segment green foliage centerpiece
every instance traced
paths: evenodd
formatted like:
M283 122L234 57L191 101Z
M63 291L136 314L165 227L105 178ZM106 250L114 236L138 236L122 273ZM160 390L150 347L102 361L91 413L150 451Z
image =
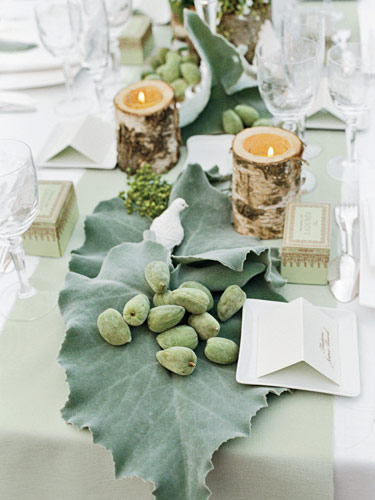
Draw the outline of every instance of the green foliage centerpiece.
M145 268L153 261L164 262L170 269L170 289L176 289L185 281L198 281L210 290L214 299L212 314L216 315L218 294L230 285L239 285L248 297L276 300L283 300L268 284L281 285L282 281L274 269L271 252L257 239L238 235L230 222L231 204L226 195L211 186L199 165L189 165L173 187L170 199L184 198L190 207L181 214L186 237L171 257L167 249L143 235L150 225L150 220L137 213L128 214L120 198L102 202L85 222L86 240L82 248L74 252L64 288L60 294L59 305L68 330L58 359L66 372L71 394L62 412L64 420L80 428L90 428L94 441L112 452L117 478L138 476L155 484L154 494L158 500L206 500L210 493L205 483L206 475L212 467L211 456L224 442L234 437L250 437L250 420L259 410L267 405L266 396L271 391L279 395L283 390L239 385L235 378L236 365L220 365L212 363L204 354L204 343L198 344L196 369L188 378L169 372L155 359L159 348L153 332L144 324L134 329L132 341L122 346L109 345L98 332L97 317L107 307L120 312L133 297L142 293L151 301L154 293L145 277ZM239 343L241 327L241 313L239 312L223 323L218 337Z

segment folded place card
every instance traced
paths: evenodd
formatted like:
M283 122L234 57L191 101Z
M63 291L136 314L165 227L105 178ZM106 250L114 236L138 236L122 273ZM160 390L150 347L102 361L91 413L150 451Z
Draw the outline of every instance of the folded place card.
M319 91L315 100L308 113L306 123L306 128L316 129L339 130L345 130L345 119L343 115L335 105L330 94L327 81L327 76L321 79ZM364 113L359 120L358 127L361 131L369 126L369 118L367 113Z
M244 384L275 387L283 387L351 397L358 396L360 392L360 381L356 317L354 312L340 309L317 307L300 298L290 303L284 303L253 299L247 299L243 307L240 349L236 375L237 382Z
M260 377L299 363L307 364L337 384L341 382L337 322L320 311L306 300L299 298L275 310L273 314L264 313L259 315L258 328L257 376Z
M38 157L38 164L46 166L58 166L92 168L114 168L116 164L115 129L112 124L103 121L98 117L89 115L77 121L65 121L58 124L49 137Z

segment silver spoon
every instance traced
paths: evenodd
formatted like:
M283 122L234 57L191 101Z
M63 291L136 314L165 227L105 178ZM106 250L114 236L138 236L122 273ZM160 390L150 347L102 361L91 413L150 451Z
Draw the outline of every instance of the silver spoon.
M339 302L350 302L355 298L359 290L359 266L353 255L352 232L353 224L358 216L358 208L354 205L344 205L335 207L335 218L340 230L341 250L341 255L330 262L328 273L328 279L332 294Z

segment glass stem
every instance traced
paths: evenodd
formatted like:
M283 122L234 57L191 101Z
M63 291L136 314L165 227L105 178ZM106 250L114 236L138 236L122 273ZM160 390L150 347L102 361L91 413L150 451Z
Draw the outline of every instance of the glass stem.
M347 154L348 162L351 166L356 162L357 158L356 153L356 138L357 126L357 122L356 118L352 118L347 120L346 129L346 138Z
M99 113L102 113L103 109L103 90L102 75L98 76L93 77L95 89L95 92L98 104L98 109Z
M215 34L216 32L216 22L217 16L218 0L195 0L194 4L197 12L200 18L207 23L212 33Z
M305 145L307 144L306 132L305 115L302 115L298 120L297 124L298 136Z
M18 277L20 285L20 289L18 292L18 296L21 298L26 298L32 296L35 292L34 288L30 284L29 280L26 273L24 257L25 253L23 248L22 239L20 236L15 236L17 237L9 238L10 247L10 251Z
M282 123L282 128L289 131L294 133L296 132L298 128L297 123L298 123L297 120L288 119Z
M62 59L62 68L65 78L65 87L67 98L70 101L74 100L73 99L73 85L74 81L72 65L68 59L64 59L63 61Z
M120 83L120 59L121 55L120 52L119 41L116 36L116 38L111 39L110 49L111 59L113 71L113 77L115 85Z

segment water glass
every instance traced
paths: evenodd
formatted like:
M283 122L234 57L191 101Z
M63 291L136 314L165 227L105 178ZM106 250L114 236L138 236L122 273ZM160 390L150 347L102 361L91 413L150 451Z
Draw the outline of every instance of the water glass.
M83 26L81 42L83 57L83 67L87 70L93 81L98 104L99 113L103 112L103 79L107 67L109 55L109 32L107 15L104 2L103 0L80 0Z
M74 75L74 66L76 66L79 60L79 38L81 30L81 19L79 6L70 0L49 0L37 3L34 10L35 14L36 23L41 41L47 51L60 60L62 64L62 69L65 77L66 93L66 97L55 108L57 113L63 116L74 116L85 112L89 109L90 101L86 98L75 96L73 91Z
M346 122L346 133L347 157L339 157L331 159L326 167L330 176L338 180L353 181L357 180L358 174L357 164L358 160L355 147L356 143L356 133L360 117L370 109L375 99L375 60L372 50L364 55L360 43L349 43L342 47L336 46L331 48L327 55L328 87L334 104L343 115Z
M0 139L0 238L8 239L10 251L17 273L19 282L5 289L0 295L0 313L7 318L17 320L33 320L41 317L48 313L57 303L57 291L52 289L44 282L35 280L31 283L28 278L25 270L24 253L21 236L31 225L37 214L38 206L38 185L36 172L31 151L27 145L19 141L13 140Z
M115 92L120 88L120 50L118 37L121 35L132 13L132 0L105 0L105 4L107 15L109 29L110 49L110 54L112 66L112 70L113 82L115 86Z
M325 21L326 17L323 11L306 7L299 7L292 12L288 12L283 16L282 21L281 37L284 43L288 43L289 38L301 37L316 42L320 76L318 84L320 82L325 55L325 36ZM305 144L304 154L304 158L308 160L320 155L321 148L317 145L309 143L306 137L305 116L301 116L298 125L298 135Z
M313 103L317 92L319 77L319 59L317 47L315 42L301 37L289 37L286 43L270 47L268 41L258 44L256 52L258 81L259 91L269 111L281 121L296 123L307 111Z

